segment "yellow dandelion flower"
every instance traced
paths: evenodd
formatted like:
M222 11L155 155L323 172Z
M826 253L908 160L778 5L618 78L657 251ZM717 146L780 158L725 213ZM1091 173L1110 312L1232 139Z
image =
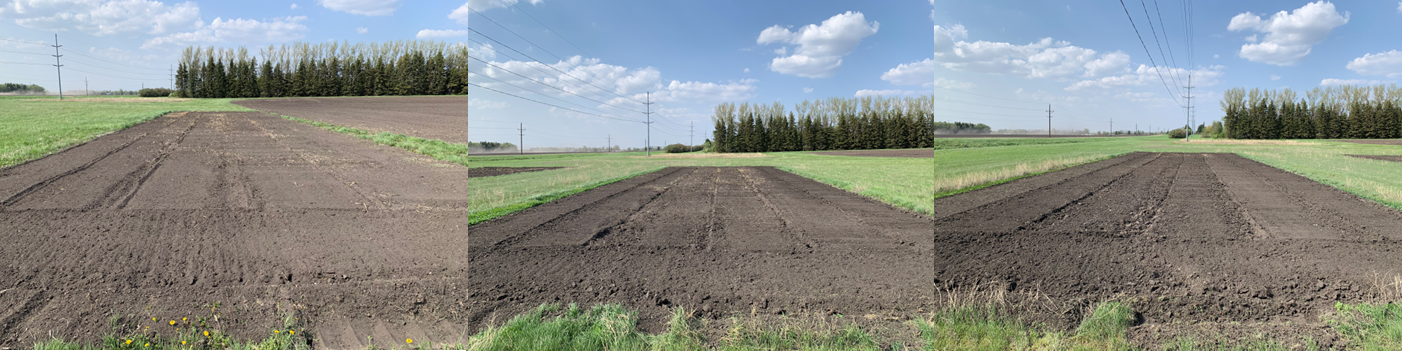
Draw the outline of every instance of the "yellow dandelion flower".
M126 344L129 344L127 345L131 344L133 340L128 339L127 341L126 339Z
M158 319L155 317L151 317L152 321L156 321Z
M150 343L147 343L143 346L145 347L149 347L150 345Z
M182 320L180 321L184 322L188 320L187 319L186 317L182 317Z
M176 321L172 320L171 321L170 319L169 324L173 326L174 325L176 324Z
M181 344L184 345L188 342L187 341L183 341L182 339Z
M204 336L208 337L210 333L207 330L203 332Z
M276 334L280 333L280 331L278 330L274 330L275 335Z
M409 339L406 339L406 343L411 344L413 343L413 341L410 337Z

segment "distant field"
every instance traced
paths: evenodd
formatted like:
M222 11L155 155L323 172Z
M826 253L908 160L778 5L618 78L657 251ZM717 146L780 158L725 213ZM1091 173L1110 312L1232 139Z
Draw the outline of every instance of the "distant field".
M1345 155L1402 155L1402 148L1395 146L1319 141L1261 144L1216 143L1197 139L1187 143L1162 136L1108 138L1018 139L1013 145L933 150L933 158L834 157L801 152L767 153L767 157L691 159L671 158L642 158L640 153L618 154L584 154L505 156L470 156L469 167L566 167L562 169L472 179L472 210L475 223L612 181L670 166L773 166L912 211L928 214L934 198L971 190L1023 177L1136 151L1171 152L1231 152L1341 189L1395 208L1402 208L1402 177L1395 177L1396 163L1352 157Z
M200 99L146 98L126 96L118 97L106 96L100 97L70 96L61 101L55 96L0 96L0 167L5 167L41 157L70 146L91 140L98 136L129 127L173 111L250 111L245 108L230 104L230 99Z

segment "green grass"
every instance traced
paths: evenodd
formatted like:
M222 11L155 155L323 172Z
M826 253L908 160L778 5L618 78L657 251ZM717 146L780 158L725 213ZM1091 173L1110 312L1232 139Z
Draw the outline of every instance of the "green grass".
M68 97L60 102L57 97L37 96L0 96L0 168L35 159L108 133L129 127L173 111L250 111L245 108L229 103L230 99L180 100L165 98L113 97Z
M933 149L937 150L967 148L976 148L1002 146L1079 143L1088 142L1096 142L1110 140L1107 138L1048 138L1044 139L1030 138L937 138L934 142Z
M1349 348L1361 350L1402 350L1402 306L1394 303L1368 304L1370 303L1350 304L1337 303L1335 313L1326 320L1349 344Z

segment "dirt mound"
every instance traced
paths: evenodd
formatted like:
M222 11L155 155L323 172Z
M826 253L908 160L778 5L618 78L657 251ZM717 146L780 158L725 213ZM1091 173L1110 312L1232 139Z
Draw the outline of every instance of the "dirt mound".
M930 220L799 176L767 167L717 168L670 168L618 182L471 227L469 322L476 329L548 302L617 303L639 309L643 329L657 330L675 305L699 310L704 317L715 318L735 313L776 314L812 313L857 315L874 314L907 318L931 302Z
M813 154L821 155L844 156L875 157L897 157L920 158L933 158L933 149L893 149L889 150L858 150L838 151L814 152Z
M936 200L934 283L944 289L994 284L1012 291L1039 294L1074 305L1062 315L1049 314L1037 317L1051 325L1071 328L1078 321L1076 304L1085 305L1109 298L1130 301L1149 323L1271 321L1294 318L1317 324L1318 312L1331 308L1334 301L1361 301L1379 292L1369 286L1376 274L1398 274L1387 270L1402 266L1402 258L1396 255L1402 235L1391 229L1402 227L1402 213L1295 175L1231 154L1135 154Z
M174 114L129 128L44 158L0 170L0 264L0 347L26 347L51 335L93 342L109 330L109 316L140 320L208 316L211 303L221 303L221 319L233 320L225 330L242 339L262 339L289 312L317 334L322 347L363 349L366 335L374 335L379 346L394 346L408 335L418 340L457 341L462 327L453 327L466 278L467 219L467 168L256 112Z
M478 168L471 168L469 176L473 178L482 177L487 177L505 175L518 173L531 172L550 170L564 168L562 167L482 167Z
M1385 161L1398 162L1402 162L1402 155L1345 155L1352 157L1377 160Z
M456 143L468 143L467 96L396 96L390 97L283 98L237 100L234 104L261 111L296 117L375 132L387 132Z

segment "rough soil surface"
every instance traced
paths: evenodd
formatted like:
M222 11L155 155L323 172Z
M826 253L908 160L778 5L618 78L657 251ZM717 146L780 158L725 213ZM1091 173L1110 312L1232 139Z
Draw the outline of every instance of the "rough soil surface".
M234 104L257 110L376 132L386 132L455 143L468 143L467 96L427 96L391 97L282 98L238 100Z
M550 170L564 168L562 167L481 167L479 168L471 168L469 176L473 178L505 175L518 173Z
M298 317L318 347L364 349L367 336L373 336L377 347L397 347L405 339L456 343L461 335L462 287L466 286L467 168L256 112L238 113L179 113L162 117L28 163L0 170L0 347L25 348L52 335L94 343L109 330L110 315L137 322L210 316L209 304L218 302L225 330L244 340L263 339L287 313ZM172 327L160 323L151 327L169 336Z
M1363 144L1386 145L1402 145L1402 139L1346 139L1342 140L1332 140L1335 141L1353 143Z
M1402 162L1402 155L1345 155L1353 157L1376 160L1397 162Z
M931 220L830 186L769 167L671 168L625 180L486 222L471 227L471 283L468 290L471 330L502 323L512 316L549 302L620 303L639 310L643 330L659 331L675 305L697 310L704 319L737 314L797 315L812 314L908 318L931 304Z
M1138 342L1153 344L1169 342L1151 335L1177 335L1159 331L1187 323L1266 323L1270 329L1290 337L1304 325L1320 328L1320 314L1330 310L1335 301L1355 302L1370 299L1380 291L1371 284L1380 273L1383 278L1401 273L1402 213L1298 176L1231 154L1171 154L1137 153L936 200L935 208L934 283L948 289L994 285L1013 292L1046 297L1053 306L1034 318L1050 325L1073 329L1088 305L1108 298L1129 301L1155 333L1136 333Z
M815 152L813 154L821 155L844 156L875 157L896 157L919 158L933 158L933 149L885 149L881 150L859 150L837 151Z

